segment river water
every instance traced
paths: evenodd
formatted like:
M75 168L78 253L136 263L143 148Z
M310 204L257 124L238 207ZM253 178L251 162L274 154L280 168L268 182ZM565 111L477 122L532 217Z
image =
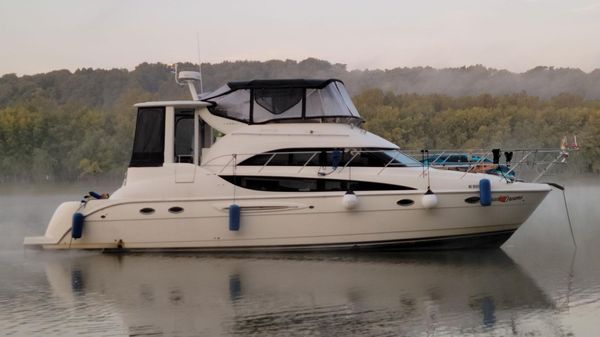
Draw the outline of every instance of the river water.
M552 192L534 214L500 250L398 253L222 254L103 254L95 252L41 252L21 249L23 236L41 234L55 207L64 200L77 200L87 189L80 186L62 186L0 187L0 335L12 336L600 336L600 206L600 183L597 178L566 182L568 203L578 248L574 251L561 192Z

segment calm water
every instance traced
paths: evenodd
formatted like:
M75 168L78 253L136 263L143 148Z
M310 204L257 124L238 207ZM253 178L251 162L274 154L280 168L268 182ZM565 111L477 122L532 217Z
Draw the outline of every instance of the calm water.
M345 254L237 254L233 255L181 254L138 254L116 255L80 252L37 252L21 249L23 236L42 233L53 210L63 200L77 200L87 188L56 186L0 189L0 335L17 336L388 336L598 336L600 313L600 208L596 206L600 196L600 181L590 180L567 183L567 195L578 247L574 254L561 194L554 191L525 225L500 250L427 253Z

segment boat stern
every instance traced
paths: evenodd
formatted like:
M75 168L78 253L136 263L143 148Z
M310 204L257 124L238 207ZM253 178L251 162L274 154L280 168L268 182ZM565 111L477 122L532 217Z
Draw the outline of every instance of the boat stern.
M28 247L35 248L50 248L54 245L57 245L61 242L71 229L72 219L73 214L76 212L80 205L80 202L74 201L62 203L56 210L53 215L43 236L25 237L23 244Z

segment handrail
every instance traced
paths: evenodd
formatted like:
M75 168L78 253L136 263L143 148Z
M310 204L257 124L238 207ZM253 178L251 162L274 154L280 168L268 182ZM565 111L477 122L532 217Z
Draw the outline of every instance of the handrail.
M309 154L310 156L303 164L298 172L299 173L311 163L317 154L324 152L328 154L334 152L331 150L326 151L281 151L262 153L238 153L236 154L238 158L242 156L270 155L269 159L264 164L260 165L261 167L258 172L262 172L263 169L268 166L277 155L298 154ZM400 151L396 149L385 149L381 150L353 150L346 152L352 154L352 157L343 164L337 167L341 168L337 172L340 173L359 155L363 153L383 153L391 150ZM202 164L201 166L208 167L214 166L211 164L219 159L232 157L234 154L226 154L217 156ZM399 156L401 152L397 152L386 164L379 173L390 166ZM224 164L218 164L219 168L218 172L221 173L232 163L232 159L230 159ZM421 167L423 164L414 159L416 165L411 165L414 167ZM411 166L404 162L403 166Z
M537 167L544 166L542 170L537 172L539 175L532 181L537 181L554 166L558 164L566 164L566 159L571 151L578 151L579 147L572 147L570 148L563 147L559 148L531 148L503 149L504 152L513 152L514 156L511 162L507 162L495 164L491 163L489 164L501 166L504 165L509 169L505 172L501 170L497 173L508 181L513 181L518 179L517 170L533 156L534 158L531 166ZM472 171L478 166L486 164L486 160L489 160L492 151L489 149L482 149L456 150L429 150L430 155L436 158L428 163L433 167L451 169L459 169L464 168L465 174ZM475 161L469 161L466 165L462 163L452 164L449 160L451 155L458 155L479 156L479 159ZM411 151L404 151L410 154L417 154L416 150ZM538 160L537 154L543 154L542 158Z
M390 159L391 160L386 163L386 165L376 174L378 175L380 174L396 159L397 155L399 152L397 151L395 155ZM423 162L421 166L425 165L424 164Z
M299 173L301 173L304 168L312 161L317 154L318 153L313 153L311 157L306 161L302 167L298 172Z
M262 171L264 168L265 167L269 164L276 155L276 153L273 153L270 157L261 168L260 170L259 168L259 172L263 172Z
M337 174L343 172L360 154L377 153L383 153L389 151L396 151L377 173L378 176L396 162L405 167L424 167L428 165L434 168L441 168L459 170L465 173L461 178L474 171L478 166L487 165L492 151L483 149L473 150L428 150L429 154L427 159L422 162L415 159L416 150L401 151L397 149L381 149L375 150L345 149L343 159L347 153L351 155L349 159L345 161L343 165L338 165ZM533 166L545 165L541 172L534 180L537 180L551 169L555 165L565 163L570 151L577 151L577 148L569 149L534 148L532 149L504 149L505 152L513 152L516 163L509 162L494 164L490 162L490 165L504 166L509 169L504 171L500 170L500 176L510 182L518 179L517 170L533 156ZM297 173L301 173L321 153L330 154L337 150L327 149L329 150L299 151L280 151L261 153L241 153L220 155L212 158L200 166L208 168L218 166L214 173L220 174L233 164L233 156L250 158L257 155L270 156L265 162L255 166L260 166L257 172L261 172L267 167L277 165L270 165L277 155L302 154L309 155L300 167ZM466 155L470 161L453 163L449 161L451 155ZM408 163L398 159L402 154L413 159L415 163ZM230 158L224 163L212 164L223 158ZM537 160L537 154L545 154L541 160ZM330 162L324 166L320 163L322 169L330 166ZM478 157L476 161L472 161L473 155ZM433 161L429 160L432 156L436 158ZM243 160L237 162L236 166L240 164Z

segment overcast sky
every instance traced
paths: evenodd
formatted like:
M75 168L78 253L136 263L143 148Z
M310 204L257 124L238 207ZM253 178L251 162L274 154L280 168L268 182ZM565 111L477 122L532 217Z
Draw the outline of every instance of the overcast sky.
M414 66L453 67L475 64L521 72L539 65L580 68L587 72L600 67L600 0L431 0L391 1L318 0L190 1L58 0L50 1L0 0L0 73L31 74L66 68L72 70L83 67L104 68L131 68L142 62L156 62L197 61L196 34L201 34L201 61L206 62L220 62L226 60L302 59L312 57L347 64L349 69L409 67Z

